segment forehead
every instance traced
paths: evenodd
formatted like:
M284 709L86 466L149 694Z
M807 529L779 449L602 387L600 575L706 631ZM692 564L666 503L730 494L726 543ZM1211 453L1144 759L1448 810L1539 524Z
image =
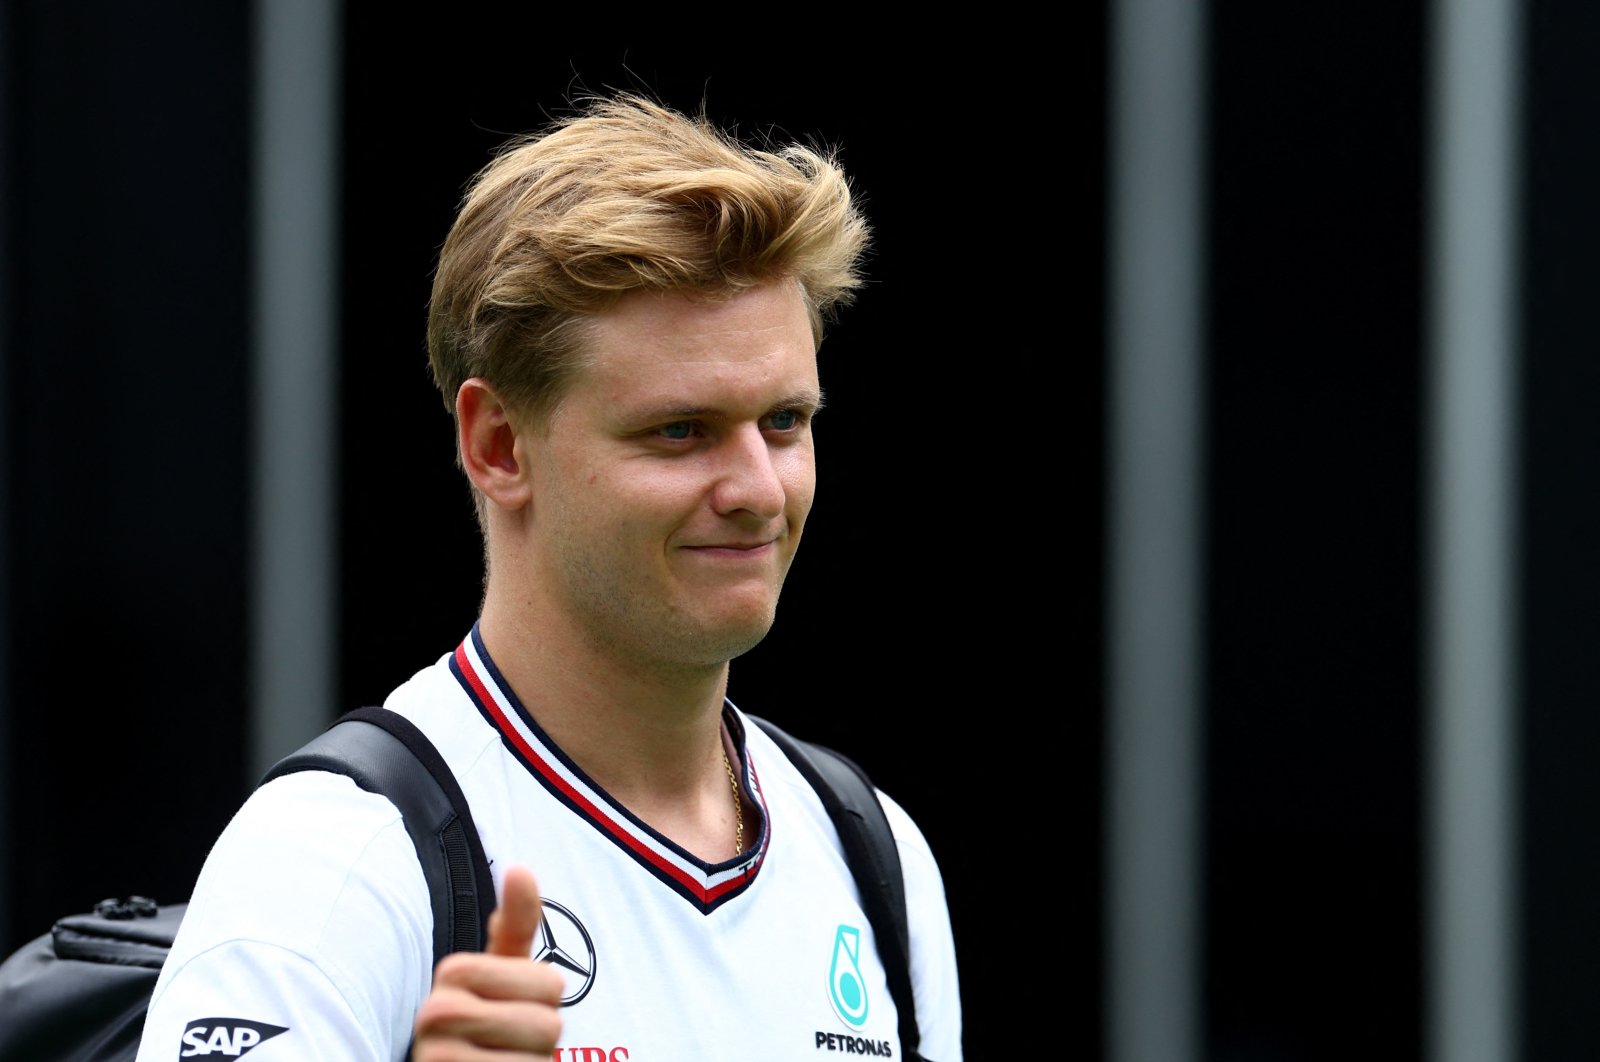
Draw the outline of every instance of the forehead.
M572 397L586 396L618 407L667 401L763 404L780 394L817 391L816 351L809 312L796 284L782 282L760 286L730 297L712 298L674 293L632 292L589 323L584 367L573 381Z

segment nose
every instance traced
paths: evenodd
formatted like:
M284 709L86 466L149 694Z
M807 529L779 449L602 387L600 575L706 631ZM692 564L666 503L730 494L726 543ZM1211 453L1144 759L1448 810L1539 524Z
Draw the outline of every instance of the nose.
M732 515L742 511L755 515L765 521L779 518L784 512L787 493L782 466L792 459L787 452L776 453L757 425L746 425L726 435L719 447L719 468L712 494L713 506L719 514Z

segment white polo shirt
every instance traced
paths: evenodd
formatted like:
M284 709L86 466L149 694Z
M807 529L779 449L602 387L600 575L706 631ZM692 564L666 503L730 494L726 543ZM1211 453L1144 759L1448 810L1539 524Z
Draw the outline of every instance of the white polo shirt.
M585 776L547 737L500 676L474 630L457 649L395 690L384 704L414 722L438 748L468 799L498 890L504 867L522 863L534 872L545 906L545 924L534 949L567 977L558 1062L640 1062L901 1057L896 1009L835 830L815 792L767 735L729 703L727 721L740 746L739 775L758 821L746 821L747 850L735 860L707 865L634 817ZM211 850L155 990L139 1055L140 1062L251 1057L249 1062L404 1059L414 1018L431 985L432 912L413 844L394 805L337 774L303 771L271 781L249 797ZM941 875L924 837L902 807L883 797L905 869L913 976L924 1057L942 1062L961 1060L961 1019L956 961Z

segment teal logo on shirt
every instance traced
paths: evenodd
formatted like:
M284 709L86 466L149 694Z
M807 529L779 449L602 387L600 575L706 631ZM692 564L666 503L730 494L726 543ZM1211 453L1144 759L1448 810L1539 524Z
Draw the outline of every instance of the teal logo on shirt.
M857 927L841 924L837 928L829 977L829 989L830 999L836 1012L845 1023L854 1028L860 1028L867 1020L869 1003L860 963L860 931Z

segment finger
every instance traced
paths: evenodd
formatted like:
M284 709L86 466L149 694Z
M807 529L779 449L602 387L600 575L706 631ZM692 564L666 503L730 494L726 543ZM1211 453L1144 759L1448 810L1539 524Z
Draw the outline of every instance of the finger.
M558 1008L545 1004L485 1000L464 989L445 985L432 993L419 1010L415 1026L417 1045L448 1041L483 1048L495 1048L526 1052L550 1052L554 1047L560 1034L561 1020Z
M557 1005L564 989L564 976L549 963L529 963L525 957L464 953L455 953L442 960L436 970L434 982L436 988L463 989L482 999L521 1001Z
M538 889L531 871L521 866L510 866L503 879L502 897L499 905L491 915L488 926L488 945L485 950L490 954L523 957L530 957L533 938L539 928L542 918L542 909Z

